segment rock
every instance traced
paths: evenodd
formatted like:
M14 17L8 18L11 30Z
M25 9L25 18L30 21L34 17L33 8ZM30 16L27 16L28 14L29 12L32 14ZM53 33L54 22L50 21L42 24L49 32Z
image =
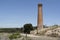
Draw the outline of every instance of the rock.
M34 30L29 33L31 34L37 34L37 30Z
M48 35L52 34L52 30L50 30L46 32L45 35L50 36Z
M49 30L44 34L48 36L53 36L60 37L60 27L57 28L52 30Z

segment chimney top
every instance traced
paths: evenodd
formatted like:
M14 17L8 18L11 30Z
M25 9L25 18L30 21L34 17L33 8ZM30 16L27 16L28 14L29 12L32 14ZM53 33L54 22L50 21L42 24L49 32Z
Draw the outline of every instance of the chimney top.
M42 3L39 3L38 6L42 6Z

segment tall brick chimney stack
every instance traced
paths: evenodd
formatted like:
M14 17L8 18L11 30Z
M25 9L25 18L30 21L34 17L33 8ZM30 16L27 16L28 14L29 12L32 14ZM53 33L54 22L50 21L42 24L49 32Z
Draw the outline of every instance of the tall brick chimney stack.
M43 28L43 19L42 8L42 4L40 4L42 3L38 4L38 15L37 26L37 30L39 30Z

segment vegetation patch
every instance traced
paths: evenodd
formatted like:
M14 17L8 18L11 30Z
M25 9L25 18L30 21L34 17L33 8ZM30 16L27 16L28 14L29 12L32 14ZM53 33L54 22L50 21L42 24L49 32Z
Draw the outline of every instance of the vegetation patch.
M19 32L15 33L14 33L8 37L10 38L8 39L14 39L22 37L21 36Z

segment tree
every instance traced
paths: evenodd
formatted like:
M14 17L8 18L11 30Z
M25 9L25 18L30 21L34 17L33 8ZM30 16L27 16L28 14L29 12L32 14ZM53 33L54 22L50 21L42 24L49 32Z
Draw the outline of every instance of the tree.
M32 24L25 24L24 27L24 33L26 33L30 34L30 31L34 29L33 28Z
M33 26L33 30L37 29L37 26Z
M59 25L55 24L52 26L59 27L57 26Z

